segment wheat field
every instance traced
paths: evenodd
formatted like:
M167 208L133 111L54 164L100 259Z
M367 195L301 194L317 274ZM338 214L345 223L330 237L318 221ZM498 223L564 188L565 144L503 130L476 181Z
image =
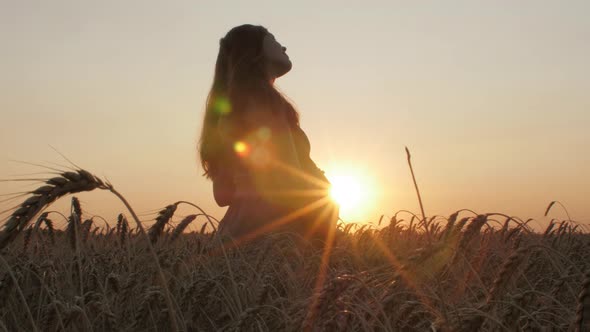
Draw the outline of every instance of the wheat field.
M274 233L237 247L221 245L232 241L215 233L216 221L197 206L187 202L175 202L162 208L146 230L132 208L113 186L83 169L60 173L29 193L24 201L12 210L0 232L0 329L6 331L590 331L590 237L586 228L572 220L553 219L545 231L535 231L528 225L530 221L496 213L478 213L465 209L447 216L436 216L424 219L407 211L399 211L389 218L382 216L377 225L339 224L332 244L325 247L303 243L294 234ZM97 218L87 218L78 199L73 195L70 216L44 210L53 202L79 192L105 189L118 196L128 208L115 220L99 222ZM174 213L180 204L191 204L198 213L178 218ZM54 228L57 217L68 221L65 229ZM547 216L555 202L547 206Z

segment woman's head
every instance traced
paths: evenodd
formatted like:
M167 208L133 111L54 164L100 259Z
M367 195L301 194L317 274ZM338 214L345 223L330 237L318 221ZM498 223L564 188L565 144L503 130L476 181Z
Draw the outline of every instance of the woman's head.
M263 47L262 51L264 55L266 62L266 72L271 81L274 81L274 79L282 76L291 70L292 64L289 57L286 53L286 47L282 46L276 39L272 33L267 33L263 41Z
M232 28L220 41L220 45L216 67L216 74L225 79L228 85L232 85L232 83L243 84L264 80L273 83L274 79L282 76L292 69L292 64L286 52L286 50L265 27L246 24Z
M253 100L261 105L268 105L273 112L285 111L291 126L299 125L299 115L293 107L273 85L274 79L287 73L292 67L292 63L287 55L286 50L264 26L245 24L232 28L219 42L219 50L216 62L213 83L207 99L204 120L198 149L205 177L211 178L221 163L227 164L232 152L231 147L224 146L217 130L217 123L221 117L231 117L237 120L244 109L245 104Z

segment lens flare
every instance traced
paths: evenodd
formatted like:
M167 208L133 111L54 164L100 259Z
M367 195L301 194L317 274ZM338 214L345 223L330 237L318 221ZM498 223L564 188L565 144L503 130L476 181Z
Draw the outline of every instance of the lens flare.
M234 145L234 150L240 157L244 157L249 155L250 151L251 150L249 145L246 143L242 141L236 141Z
M217 97L214 103L214 108L215 112L221 115L227 114L231 112L231 104L229 100L227 98L223 97Z
M256 135L257 133L258 138L263 141L267 141L271 136L271 130L267 127L263 126L258 129Z

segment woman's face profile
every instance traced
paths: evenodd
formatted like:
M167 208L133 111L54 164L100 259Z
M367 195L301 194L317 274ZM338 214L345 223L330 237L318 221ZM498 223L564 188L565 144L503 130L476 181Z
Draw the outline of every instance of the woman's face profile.
M286 52L286 47L284 47L277 41L272 33L267 33L263 41L263 53L268 62L268 68L269 74L271 79L277 78L282 76L291 70L292 64Z

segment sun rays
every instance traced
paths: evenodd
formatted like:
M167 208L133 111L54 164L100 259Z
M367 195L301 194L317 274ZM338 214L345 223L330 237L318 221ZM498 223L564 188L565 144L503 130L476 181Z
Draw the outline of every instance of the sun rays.
M281 172L291 179L295 179L295 183L303 186L298 188L275 188L261 192L262 197L271 198L277 201L296 202L301 201L307 203L292 210L286 209L284 214L234 239L223 247L227 248L240 246L270 232L285 230L289 231L296 230L305 240L314 237L322 241L323 251L314 286L315 294L319 294L326 280L330 257L336 234L337 222L340 215L340 204L352 209L361 207L366 197L366 188L362 186L358 177L348 175L336 174L327 182L322 178L317 177L304 170L277 159L272 154L266 153L264 142L268 141L271 133L263 128L256 133L257 142L261 142L258 146L244 141L239 141L234 144L234 152L243 160L247 161L254 166L263 164ZM315 304L318 299L316 295L308 309L308 316L313 320Z

